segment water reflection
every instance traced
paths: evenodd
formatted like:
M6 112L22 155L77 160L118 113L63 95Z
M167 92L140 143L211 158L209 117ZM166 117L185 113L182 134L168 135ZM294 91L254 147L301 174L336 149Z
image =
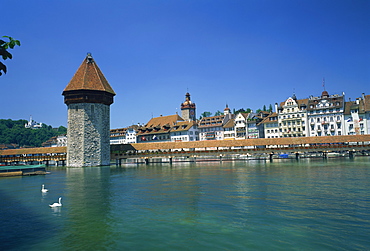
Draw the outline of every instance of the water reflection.
M66 216L68 220L65 226L67 234L63 241L63 245L67 248L77 247L81 244L85 250L90 250L100 249L106 246L105 240L111 238L112 228L112 222L109 214L111 209L110 202L110 167L86 167L84 168L67 168L66 173L66 185L67 189L62 210L67 210Z
M57 216L60 217L61 216L61 212L62 208L60 207L53 207L51 208L52 214L53 216Z

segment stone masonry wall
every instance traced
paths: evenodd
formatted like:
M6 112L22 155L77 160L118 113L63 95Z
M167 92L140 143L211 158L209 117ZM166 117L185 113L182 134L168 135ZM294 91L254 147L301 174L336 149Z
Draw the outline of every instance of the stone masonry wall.
M110 109L109 105L94 103L80 103L76 104L72 104L68 105L68 130L67 135L68 139L67 148L67 166L76 167L89 166L110 165L110 141L109 143L110 135L109 136L110 128Z

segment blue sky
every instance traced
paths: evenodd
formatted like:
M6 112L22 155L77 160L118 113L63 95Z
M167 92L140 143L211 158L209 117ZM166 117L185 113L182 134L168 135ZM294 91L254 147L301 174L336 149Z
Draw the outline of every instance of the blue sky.
M208 0L96 1L92 0L84 1L55 0L33 1L2 1L2 7L0 36L7 35L20 40L22 45L11 50L14 59L5 61L9 73L0 77L0 119L28 119L31 114L36 121L54 126L67 125L67 109L61 93L71 79L88 52L92 53L95 60L116 93L115 101L111 108L111 128L119 128L139 123L146 123L154 116L180 114L180 106L188 90L197 106L197 118L203 111L223 111L227 103L230 109L249 108L254 110L281 102L295 93L298 99L307 98L311 95L320 96L323 90L322 79L325 78L325 87L329 94L346 94L346 100L360 97L362 93L370 94L370 1L366 0L223 0Z

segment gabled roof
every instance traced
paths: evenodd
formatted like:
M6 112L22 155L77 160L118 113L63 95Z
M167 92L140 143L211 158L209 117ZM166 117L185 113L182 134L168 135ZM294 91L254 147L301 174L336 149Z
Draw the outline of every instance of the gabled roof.
M233 128L235 124L234 118L233 118L228 121L226 123L223 127L224 128Z
M242 113L238 113L236 116L236 117L239 116L243 116L245 120L246 119L249 118L249 117L251 113L250 113L240 112Z
M306 99L302 99L296 100L295 101L299 107L302 105L306 105L308 104L308 100L309 100L307 97ZM284 101L280 103L280 107L282 107L286 104L285 103L289 98Z
M219 116L203 117L199 122L198 128L211 127L216 127L222 126L226 115L217 115Z
M141 136L152 135L168 134L171 132L184 131L188 131L192 126L196 125L196 121L184 121L181 117L176 114L177 115L162 116L154 118L151 119L145 126L141 127L138 128L138 132L137 134Z
M115 95L115 93L110 85L99 68L90 54L88 54L74 75L69 83L64 90L64 92L80 90L104 91Z
M359 114L365 113L364 104L363 100L358 100L358 104L357 105L357 101L351 101L345 102L344 114L346 115L350 115L351 114L351 110L357 109Z
M178 122L179 121L184 121L177 113L176 115L162 116L153 118L144 126L148 128L153 127L161 127L167 124L170 126L172 126Z
M177 124L172 127L170 131L173 132L186 131L190 130L192 126L193 126L198 124L194 121L181 121L183 122L178 122Z
M125 135L127 134L129 129L131 129L135 131L137 134L139 126L137 125L132 125L130 126L129 126L125 128L110 129L110 135L111 137L115 137Z
M326 93L323 92L323 95L320 97L311 97L308 99L307 106L307 111L310 111L324 109L321 107L317 107L317 103L318 104L324 100L328 101L331 105L330 108L336 109L337 108L341 108L345 106L344 93L343 95L333 94L335 95L326 96Z
M278 114L275 112L274 112L270 114L262 120L259 124L272 123L276 123L279 121L277 120ZM272 120L272 118L276 118L276 120Z

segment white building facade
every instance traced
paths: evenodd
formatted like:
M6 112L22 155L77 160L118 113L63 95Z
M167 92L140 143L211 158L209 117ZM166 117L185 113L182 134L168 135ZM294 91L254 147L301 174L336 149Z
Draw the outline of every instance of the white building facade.
M346 135L361 135L368 134L367 125L368 124L368 120L365 108L364 100L360 98L359 98L355 100L357 101L352 101L346 102L345 106L344 117L344 130Z
M345 99L344 93L341 95L336 94L334 95L329 95L327 91L323 91L321 97L315 97L311 96L308 101L307 114L308 118L309 130L309 136L313 137L316 136L328 136L345 135L344 121L344 117Z
M278 118L278 114L275 112L267 116L261 123L263 126L265 138L279 138L280 136L279 123Z
M294 94L293 96L288 98L288 99L281 103L280 107L277 108L278 112L279 132L280 133L279 137L304 137L308 136L307 119L307 99L298 100Z
M199 135L198 126L196 122L197 121L184 121L176 123L176 125L172 126L170 130L170 137L172 142L180 142L191 141L195 141L199 140Z

